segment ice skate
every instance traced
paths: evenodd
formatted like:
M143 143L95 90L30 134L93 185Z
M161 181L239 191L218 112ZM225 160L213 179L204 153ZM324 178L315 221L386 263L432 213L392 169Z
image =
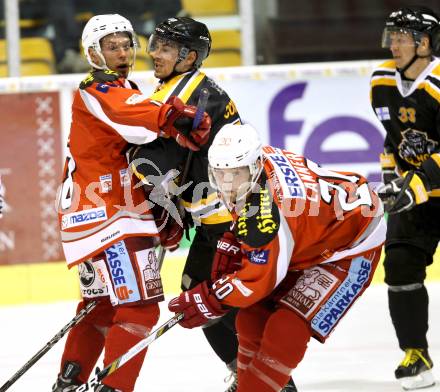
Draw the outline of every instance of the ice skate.
M395 377L400 380L402 388L405 390L413 390L430 387L435 384L434 378L431 371L433 363L426 349L405 349L405 357L398 367L395 371Z
M58 377L55 383L52 388L52 392L66 392L75 391L77 387L81 384L77 378L77 377L81 371L79 364L72 362L66 362L62 372Z
M230 375L226 377L224 381L227 383L230 383L229 386L225 392L236 392L238 387L237 370L237 363L235 359L234 361L233 361L227 365L228 369L231 371Z
M298 391L294 382L292 378L290 378L288 383L286 385L281 391L282 392L298 392Z

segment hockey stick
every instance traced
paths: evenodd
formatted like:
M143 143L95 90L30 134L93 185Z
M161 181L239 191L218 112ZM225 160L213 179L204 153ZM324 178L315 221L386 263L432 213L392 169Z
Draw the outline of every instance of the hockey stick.
M192 127L193 129L197 128L201 121L207 105L209 96L209 92L207 88L203 88L200 92L197 105L197 110L194 118ZM185 165L181 179L179 182L179 186L183 186L186 181L191 164L192 160L193 152L194 151L190 150L187 156L186 160ZM164 261L166 250L164 247L160 247L158 258L159 264L159 272L161 269ZM178 198L176 202L177 203L179 202L180 198Z
M92 301L83 309L67 324L40 350L24 365L3 385L0 388L0 392L3 392L10 388L15 382L18 379L28 370L47 352L74 326L78 324L82 319L94 309L97 304L97 301Z
M136 355L150 345L150 344L161 336L179 322L184 317L183 313L177 313L177 314L159 327L131 348L125 353L108 365L102 370L97 373L91 380L86 383L81 385L75 390L76 392L87 391L92 391L95 386L105 377L110 375Z

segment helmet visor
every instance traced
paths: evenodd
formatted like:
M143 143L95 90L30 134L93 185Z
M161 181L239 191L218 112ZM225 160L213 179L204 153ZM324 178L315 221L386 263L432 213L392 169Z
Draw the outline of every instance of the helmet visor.
M386 27L383 32L382 37L382 48L391 48L392 45L396 45L400 47L406 46L407 47L414 47L416 43L420 43L421 38L424 34L415 30L397 27Z
M208 172L211 186L218 191L228 208L235 205L239 201L243 199L249 192L253 186L253 182L251 176L249 166L244 166L236 168L227 169L213 168L209 165Z
M152 34L149 39L148 43L147 52L149 53L154 51L161 50L167 51L168 50L172 51L176 50L179 51L182 46L181 44L175 41L159 36L156 34Z

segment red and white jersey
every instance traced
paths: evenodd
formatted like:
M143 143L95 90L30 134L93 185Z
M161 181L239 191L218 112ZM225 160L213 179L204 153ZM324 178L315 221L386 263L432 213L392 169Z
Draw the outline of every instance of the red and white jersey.
M236 307L247 307L270 295L284 278L288 271L303 270L315 265L351 258L381 246L385 240L386 226L384 221L382 204L377 196L369 187L365 178L355 173L336 172L324 169L304 157L291 152L268 146L264 150L264 168L260 180L260 190L251 194L244 208L234 218L235 224L234 231L238 239L242 244L242 268L237 272L227 275L213 284L213 290L223 304Z
M127 170L128 166L125 155L128 143L140 144L149 142L155 139L160 127L165 121L165 116L169 106L150 100L138 90L132 89L130 83L124 79L120 79L110 84L94 83L85 89L76 91L72 108L72 120L62 186L59 198L59 216L62 244L69 268L104 250L114 243L130 236L150 236L158 233L153 219L149 212L142 187L133 190L133 178Z

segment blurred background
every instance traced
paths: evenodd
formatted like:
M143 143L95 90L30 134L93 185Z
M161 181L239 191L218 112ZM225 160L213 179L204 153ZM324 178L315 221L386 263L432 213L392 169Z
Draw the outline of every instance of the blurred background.
M140 38L141 45L132 78L146 94L151 92L157 82L151 71L151 63L146 51L146 43L155 25L168 17L188 15L207 24L213 39L212 53L203 64L203 70L223 87L235 102L244 121L252 123L261 133L266 142L301 153L329 168L358 171L374 182L380 179L378 156L382 149L384 131L371 110L369 100L369 80L372 68L390 56L380 45L385 20L391 11L405 5L401 0L221 0L129 0L118 2L99 0L0 0L0 168L6 205L0 224L0 305L47 302L80 298L75 269L67 272L61 248L55 206L55 195L60 181L71 117L70 110L74 91L89 69L80 46L81 29L92 15L107 13L120 13L131 21ZM177 253L167 257L164 269L164 285L167 293L179 291L180 274L188 242ZM440 12L439 0L417 1ZM379 270L376 281L383 279Z

